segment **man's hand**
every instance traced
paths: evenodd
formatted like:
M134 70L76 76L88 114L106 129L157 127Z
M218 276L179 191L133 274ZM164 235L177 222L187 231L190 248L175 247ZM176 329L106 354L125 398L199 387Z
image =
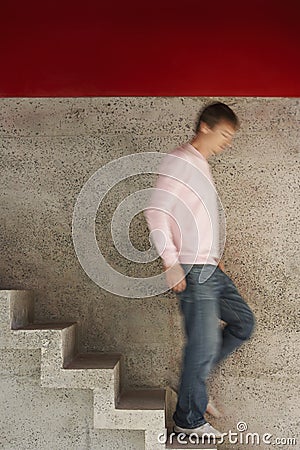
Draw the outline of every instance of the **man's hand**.
M225 266L223 261L221 259L218 264L218 266L224 273L225 269Z
M180 292L185 290L186 286L185 274L183 269L181 265L179 263L170 267L164 266L164 270L166 273L166 280L169 287L171 289L176 293Z

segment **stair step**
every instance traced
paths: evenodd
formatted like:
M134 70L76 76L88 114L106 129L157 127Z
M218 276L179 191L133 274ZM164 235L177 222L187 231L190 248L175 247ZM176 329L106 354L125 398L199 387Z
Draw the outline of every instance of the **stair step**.
M160 410L165 408L165 389L137 389L135 390L128 390L121 393L116 409L137 410Z
M205 449L217 450L217 445L215 444L207 443L203 444L199 443L200 444L190 442L188 437L183 438L182 436L178 435L179 437L179 443L174 433L171 437L172 430L168 430L168 439L166 443L166 448L169 449L195 449L202 450L200 449L207 450ZM191 441L195 442L195 436Z
M61 330L68 327L73 325L77 323L75 322L63 322L59 323L31 323L27 325L20 328L15 329L14 331L23 330Z
M115 353L109 353L92 352L88 353L81 353L76 355L63 369L113 369L119 361L121 357L121 354Z

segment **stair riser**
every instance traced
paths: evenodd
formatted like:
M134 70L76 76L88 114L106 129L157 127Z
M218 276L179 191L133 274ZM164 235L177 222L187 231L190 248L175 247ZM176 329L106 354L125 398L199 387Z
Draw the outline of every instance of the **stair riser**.
M28 291L15 290L11 291L3 290L0 293L0 338L5 337L6 344L6 348L11 348L9 342L10 330L13 329L24 326L33 321L34 311L34 302L33 291L28 290ZM4 348L2 342L1 341L1 348Z
M9 296L10 310L10 321L11 329L15 329L26 326L34 321L34 295L33 291L12 291Z
M114 391L113 386L113 373L111 369L73 369L62 369L54 373L55 371L47 369L41 375L41 385L44 387L61 388L92 389L101 387L101 391L103 387L103 392L108 391L109 399Z
M5 348L26 349L40 349L42 345L43 341L46 341L50 339L54 339L61 340L61 336L57 337L50 333L57 332L59 331L45 330L12 330L6 333L3 333L2 337L4 338L1 344L1 348Z
M102 402L101 406L94 409L94 427L97 428L122 429L141 430L153 429L164 430L165 426L165 416L164 411L160 410L112 410L108 411Z
M64 366L70 362L78 352L77 330L77 326L75 323L74 326L69 327L63 330L62 337L62 354L63 366Z
M116 405L119 399L121 387L121 371L122 359L120 359L119 363L115 366L114 371L114 376L113 374L114 380L114 396L113 398L114 402L114 406Z
M112 370L111 378L109 382L105 385L103 384L96 386L93 392L94 419L98 413L98 411L100 415L104 411L111 411L115 410L115 406L117 402L119 396L120 390L120 364L120 360Z
M63 337L65 330L48 330L47 334L41 341L41 382L42 386L46 387L63 387L61 381L61 375L60 373L64 363L64 354L65 350L64 345L68 339ZM74 337L75 329L75 325L72 325L66 333L65 331L65 336ZM65 351L68 353L68 350Z
M0 290L0 323L11 325L11 318L14 318L14 323L19 324L26 323L33 314L33 291L9 290Z

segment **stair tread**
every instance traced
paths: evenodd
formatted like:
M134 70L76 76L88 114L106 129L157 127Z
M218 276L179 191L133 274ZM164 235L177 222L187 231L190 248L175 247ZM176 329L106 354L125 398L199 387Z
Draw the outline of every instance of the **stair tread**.
M164 409L165 405L165 389L131 389L133 390L128 390L121 393L116 409L121 409L144 410L157 410Z
M80 353L75 356L69 363L64 366L65 369L113 369L120 359L122 354L113 353L89 352L85 353Z
M25 326L23 326L14 330L14 331L23 330L57 330L66 328L72 325L76 324L76 322L68 322L52 323L48 322L50 323L31 323Z

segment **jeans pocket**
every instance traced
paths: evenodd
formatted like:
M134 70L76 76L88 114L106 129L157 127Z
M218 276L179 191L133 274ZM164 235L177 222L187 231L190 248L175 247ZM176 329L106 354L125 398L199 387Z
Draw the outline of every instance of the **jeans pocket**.
M197 283L200 284L204 284L214 276L214 280L216 277L216 272L217 266L211 265L205 265L205 266L201 268L201 269L197 274Z

